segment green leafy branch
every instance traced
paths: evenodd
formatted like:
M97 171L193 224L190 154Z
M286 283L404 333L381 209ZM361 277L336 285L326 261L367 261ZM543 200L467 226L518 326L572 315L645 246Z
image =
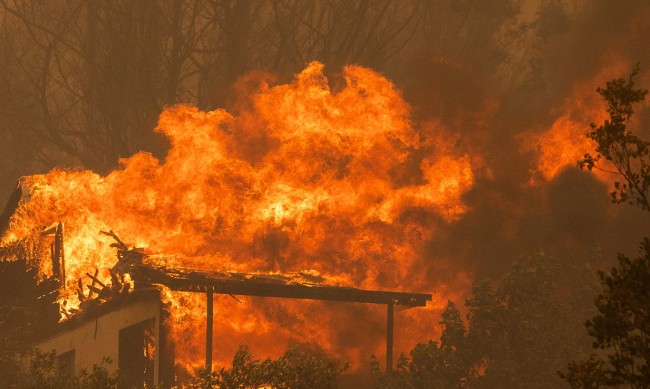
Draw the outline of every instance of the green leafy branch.
M596 169L620 175L624 180L615 182L615 190L611 192L612 202L617 203L627 202L640 207L645 210L650 210L649 192L650 184L650 143L643 140L630 131L628 127L633 113L633 104L643 101L649 90L635 88L635 79L641 66L637 63L628 77L615 79L607 82L605 88L598 88L597 92L606 100L609 117L602 125L591 124L592 131L587 133L587 137L597 143L595 157L590 153L585 153L584 158L576 162L580 168L589 170ZM600 166L600 162L603 158L613 164L616 171L606 170Z

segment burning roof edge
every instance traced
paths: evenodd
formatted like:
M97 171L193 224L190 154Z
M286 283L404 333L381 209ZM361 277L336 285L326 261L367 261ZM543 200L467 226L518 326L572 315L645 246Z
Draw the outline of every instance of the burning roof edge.
M410 307L426 306L426 302L432 300L432 294L369 290L339 286L305 283L289 283L281 281L276 281L268 277L239 273L228 273L204 271L182 268L173 268L160 265L139 264L136 271L139 277L144 277L151 283L164 285L173 290L189 292L211 292L221 294L300 299L331 301L402 305Z
M136 303L148 300L161 301L159 288L151 287L134 290L127 294L121 294L120 296L93 306L88 309L82 310L65 320L59 322L45 330L37 334L30 339L32 343L37 343L42 342L61 333L73 330L89 322L105 315L118 309L127 307Z

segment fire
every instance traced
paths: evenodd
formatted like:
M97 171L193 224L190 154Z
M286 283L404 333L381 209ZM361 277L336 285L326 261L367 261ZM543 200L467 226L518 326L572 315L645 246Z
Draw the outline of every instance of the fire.
M1 243L5 244L32 237L40 228L62 220L65 226L66 303L69 308L79 304L73 292L77 280L96 267L104 279L116 260L110 238L98 235L99 231L114 231L130 245L144 248L154 261L164 261L166 265L215 270L251 272L307 272L324 277L328 283L369 288L432 291L431 265L424 256L426 243L436 232L436 226L459 219L467 209L461 198L474 182L470 157L454 148L452 139L442 135L444 130L429 136L410 121L410 108L394 85L380 74L357 65L343 68L344 85L333 91L323 73L323 65L314 61L289 84L272 86L264 83L249 97L251 106L232 113L222 109L206 112L185 104L165 108L156 130L168 137L171 147L163 162L143 151L120 161L122 167L103 177L90 171L55 170L47 174L25 177L22 184L29 189L29 200L21 202ZM321 303L249 298L237 301L228 296L216 297L217 349L233 349L241 342L250 343L267 353L278 354L291 339L317 344L327 351L347 351L346 357L362 364L378 345L367 340L346 341L344 333L354 333L359 316L384 317L371 307L354 307L334 312L323 309ZM200 366L203 344L204 298L165 291L165 298L171 303L178 357L188 366ZM437 330L430 319L409 324L423 335ZM440 308L453 291L437 289L433 308ZM463 274L451 282L466 286L469 282ZM349 328L341 329L340 322L350 323ZM226 360L232 353L219 356Z
M586 134L590 129L589 124L594 123L601 123L608 118L605 102L596 92L596 87L613 78L620 77L628 72L631 67L629 63L622 62L614 65L604 67L596 76L591 79L574 84L570 93L560 108L551 113L556 118L551 126L542 132L529 130L519 134L518 138L521 143L521 152L532 152L536 154L536 165L531 171L531 184L535 184L540 178L547 181L551 181L566 168L575 167L578 160L583 158L584 153L593 151L596 147L596 143L587 138ZM600 180L609 184L613 184L611 175L594 169L595 176ZM610 168L604 160L604 168Z
M556 119L549 129L540 134L528 132L522 134L518 137L522 143L521 150L525 152L531 151L538 154L537 165L531 172L531 184L536 183L540 176L547 181L551 181L567 167L575 167L577 161L583 157L584 153L595 149L596 144L585 136L589 128L589 122L573 119L570 114L565 114ZM594 111L595 116L604 116L598 111Z

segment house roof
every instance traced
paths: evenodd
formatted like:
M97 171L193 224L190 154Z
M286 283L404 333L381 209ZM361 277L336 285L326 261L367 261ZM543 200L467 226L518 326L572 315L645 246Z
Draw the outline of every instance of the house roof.
M425 306L427 301L431 301L433 295L427 294L360 289L349 287L326 285L319 283L317 279L310 280L312 276L304 274L286 274L282 275L274 274L254 274L230 272L206 271L141 263L134 266L137 277L143 277L151 283L164 285L173 290L189 292L210 292L223 294L315 300L402 305L408 307Z
M177 268L142 262L147 256L135 249L130 251L112 231L104 234L115 237L120 249L118 253L119 261L112 271L135 273L140 277L145 277L148 283L165 285L173 290L191 292L206 292L211 289L214 293L223 294L302 299L383 304L393 304L411 307L425 306L427 301L431 301L433 295L427 294L371 290L322 284L323 278L305 273L293 274L256 274L216 271L208 271L184 268ZM0 216L0 237L7 230L11 216L15 211L20 201L26 195L20 180Z

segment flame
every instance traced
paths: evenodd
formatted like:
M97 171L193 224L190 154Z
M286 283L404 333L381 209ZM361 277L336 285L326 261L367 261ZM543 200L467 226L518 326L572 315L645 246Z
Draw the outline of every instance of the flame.
M171 147L163 162L143 151L120 161L122 167L103 177L91 171L54 170L47 174L25 177L23 183L29 190L29 199L20 204L0 245L31 237L39 228L62 220L65 224L66 292L63 298L68 307L79 305L72 291L77 280L96 267L105 279L116 258L108 238L97 234L102 230L113 230L130 244L153 254L150 258L169 265L203 269L268 273L306 271L326 277L328 283L368 288L432 292L432 265L426 256L426 243L436 232L436 226L459 219L468 210L461 197L473 186L473 176L470 156L457 150L443 129L423 132L410 119L410 108L394 85L380 74L357 65L343 68L344 86L332 91L321 64L314 61L290 83L273 86L263 83L249 96L250 106L232 113L222 109L206 112L189 105L168 106L160 116L156 130L168 137ZM216 297L216 349L234 350L239 343L248 343L268 354L279 354L289 340L313 343L364 366L370 353L381 354L384 313L376 307L358 306L328 310L325 303L245 298L238 302L228 296ZM164 291L164 299L171 304L178 358L188 368L202 365L205 297ZM409 338L414 342L436 330L431 313L413 309L408 331L419 334ZM434 303L428 309L439 309L459 289L437 286ZM376 330L357 329L360 316L376 322ZM470 284L466 274L445 281L465 288ZM219 354L224 363L232 353ZM339 323L352 323L345 330Z
M594 78L575 83L569 95L564 101L561 107L550 113L556 118L548 129L541 131L531 129L520 133L517 137L521 144L520 149L522 153L531 152L536 155L536 166L530 170L531 175L530 184L537 184L540 179L551 181L566 168L576 167L577 161L583 158L584 154L589 152L593 155L597 144L585 135L590 131L590 123L600 124L607 118L606 105L601 96L596 92L596 88L603 85L608 80L620 77L628 72L631 67L628 62L620 62L602 68ZM595 177L608 184L613 184L614 179L611 174L594 169ZM606 161L601 161L605 169L612 171L615 169Z

